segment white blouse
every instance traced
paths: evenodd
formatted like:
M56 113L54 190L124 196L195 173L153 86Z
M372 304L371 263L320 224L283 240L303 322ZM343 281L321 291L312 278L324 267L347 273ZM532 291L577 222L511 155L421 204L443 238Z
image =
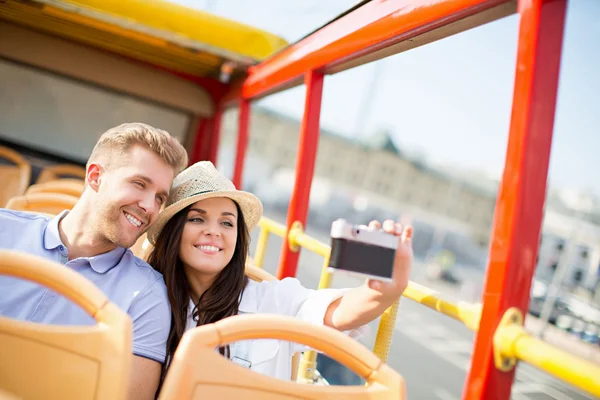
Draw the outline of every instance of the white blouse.
M329 305L344 294L348 289L328 289L316 290L304 288L296 278L286 278L280 281L276 280L259 282L248 280L248 284L243 292L239 308L239 314L272 314L295 317L307 322L317 325L323 325L324 316ZM263 374L285 380L289 380L291 376L291 361L294 353L309 350L307 346L291 342L272 339L260 339L241 341L230 344L230 357L233 362ZM195 328L197 323L193 319L192 312L195 306L190 299L186 330ZM362 336L367 330L367 325L360 328L346 333L354 338Z

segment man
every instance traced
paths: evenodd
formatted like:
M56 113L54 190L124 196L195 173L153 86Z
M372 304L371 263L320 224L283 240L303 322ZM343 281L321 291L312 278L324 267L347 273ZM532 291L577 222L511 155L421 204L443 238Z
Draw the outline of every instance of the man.
M86 166L85 190L72 211L65 211L53 218L10 210L0 209L0 248L17 250L38 255L60 263L80 273L100 288L110 300L129 314L133 323L133 352L132 373L129 388L129 399L154 399L164 358L171 317L165 284L162 276L128 250L155 220L168 195L174 176L187 166L187 155L184 148L166 132L141 123L131 123L112 128L103 134L94 148ZM30 282L0 276L0 315L40 323L70 325L90 324L94 321L74 304L50 291Z

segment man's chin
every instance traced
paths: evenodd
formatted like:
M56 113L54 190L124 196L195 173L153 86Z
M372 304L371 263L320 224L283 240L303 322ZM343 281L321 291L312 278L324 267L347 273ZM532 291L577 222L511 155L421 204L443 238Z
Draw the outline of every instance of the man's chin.
M125 248L128 249L134 246L137 242L139 238L140 237L133 239L124 239L120 240L115 244L119 247Z

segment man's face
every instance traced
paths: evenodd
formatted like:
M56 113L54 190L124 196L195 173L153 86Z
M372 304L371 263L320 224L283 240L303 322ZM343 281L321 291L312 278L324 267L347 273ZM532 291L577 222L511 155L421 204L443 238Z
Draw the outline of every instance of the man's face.
M106 170L102 172L97 192L97 200L94 220L97 221L99 231L106 240L120 247L130 248L155 220L161 208L166 201L170 187L174 178L174 169L153 152L139 144L130 149L124 160L117 160Z

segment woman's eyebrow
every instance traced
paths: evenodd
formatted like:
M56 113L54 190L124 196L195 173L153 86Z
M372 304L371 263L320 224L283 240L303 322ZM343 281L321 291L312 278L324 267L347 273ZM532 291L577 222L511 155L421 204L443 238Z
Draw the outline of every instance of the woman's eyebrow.
M194 208L192 208L188 211L194 211L205 215L206 213L206 211L202 209ZM237 216L233 213L229 212L225 211L227 212L222 212L221 216L231 216L235 218L237 218Z

